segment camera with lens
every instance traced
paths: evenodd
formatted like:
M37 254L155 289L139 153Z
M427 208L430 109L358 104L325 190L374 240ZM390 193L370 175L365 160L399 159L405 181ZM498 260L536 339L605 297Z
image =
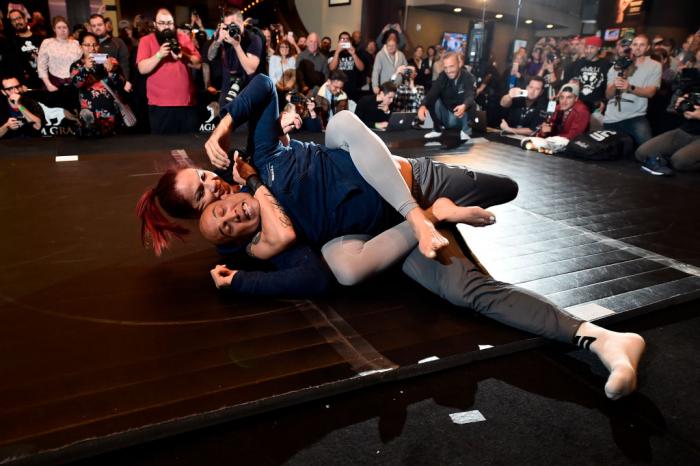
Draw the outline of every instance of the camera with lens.
M634 64L634 60L631 56L631 50L629 47L624 49L623 54L618 57L614 60L612 64L614 68L620 75L631 66Z
M688 97L679 104L676 110L681 115L687 112L691 112L695 111L695 106L700 106L700 92L692 92L688 94L687 93Z
M413 70L412 68L408 67L406 67L401 74L403 79L405 80L409 80L411 77Z
M165 39L165 43L168 43L172 52L176 55L180 55L181 51L180 45L177 39L176 34L172 29L165 29L163 32L163 38Z
M231 23L226 26L227 31L230 36L239 40L242 33L242 31L239 25L235 23Z
M552 63L557 59L557 55L553 52L549 52L546 56L546 60L550 63Z

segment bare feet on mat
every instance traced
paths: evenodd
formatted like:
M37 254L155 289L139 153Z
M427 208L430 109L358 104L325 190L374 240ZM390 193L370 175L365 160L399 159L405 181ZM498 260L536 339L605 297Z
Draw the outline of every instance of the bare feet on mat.
M477 206L462 207L457 205L451 200L447 198L439 198L432 204L432 212L438 221L445 221L453 223L465 223L475 227L491 225L496 221L495 215L491 212Z
M418 241L418 247L421 253L427 257L432 259L436 257L437 251L447 246L450 242L436 230L432 222L427 219L424 212L419 208L415 208L409 212L406 218L411 225Z
M584 323L576 335L590 335L595 337L594 341L589 344L589 349L595 353L610 372L605 388L606 397L616 400L635 391L637 386L637 368L645 347L645 341L640 335L632 333L619 333L606 330L589 323Z

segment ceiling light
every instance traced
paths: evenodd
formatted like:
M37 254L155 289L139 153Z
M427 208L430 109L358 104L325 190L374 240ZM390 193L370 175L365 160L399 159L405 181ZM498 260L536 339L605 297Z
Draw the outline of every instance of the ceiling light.
M525 20L525 23L528 24L532 24L533 22L533 20L532 19L529 19Z
M546 27L547 29L551 29L555 26L552 24L547 24Z
M499 13L500 14L496 14L495 17L495 18L500 19L502 19L504 15Z
M462 8L458 7L457 7L452 10L456 13L460 13L462 10Z

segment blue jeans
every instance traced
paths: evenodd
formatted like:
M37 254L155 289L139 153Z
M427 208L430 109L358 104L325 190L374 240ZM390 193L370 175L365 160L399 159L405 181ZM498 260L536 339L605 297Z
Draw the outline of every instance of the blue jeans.
M440 131L444 128L452 129L453 128L459 128L467 134L471 134L471 129L469 125L469 110L466 111L461 118L457 118L452 111L453 110L447 108L441 99L437 99L435 104L429 111L434 123L434 127L436 131Z
M641 145L652 137L651 129L648 121L645 116L641 116L612 123L604 123L604 128L608 130L612 130L625 133L631 136L635 143L635 148Z

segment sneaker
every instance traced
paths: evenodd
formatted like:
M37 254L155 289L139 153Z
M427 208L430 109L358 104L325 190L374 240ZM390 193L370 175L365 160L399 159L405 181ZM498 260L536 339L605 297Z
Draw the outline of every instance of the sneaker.
M460 140L463 142L467 142L471 139L470 135L461 130L460 133Z
M424 135L424 138L429 139L437 138L441 136L442 136L442 132L433 130Z
M660 176L669 176L673 174L673 170L669 167L665 158L658 156L653 156L648 158L647 158L641 168L642 170L647 172L653 175Z

